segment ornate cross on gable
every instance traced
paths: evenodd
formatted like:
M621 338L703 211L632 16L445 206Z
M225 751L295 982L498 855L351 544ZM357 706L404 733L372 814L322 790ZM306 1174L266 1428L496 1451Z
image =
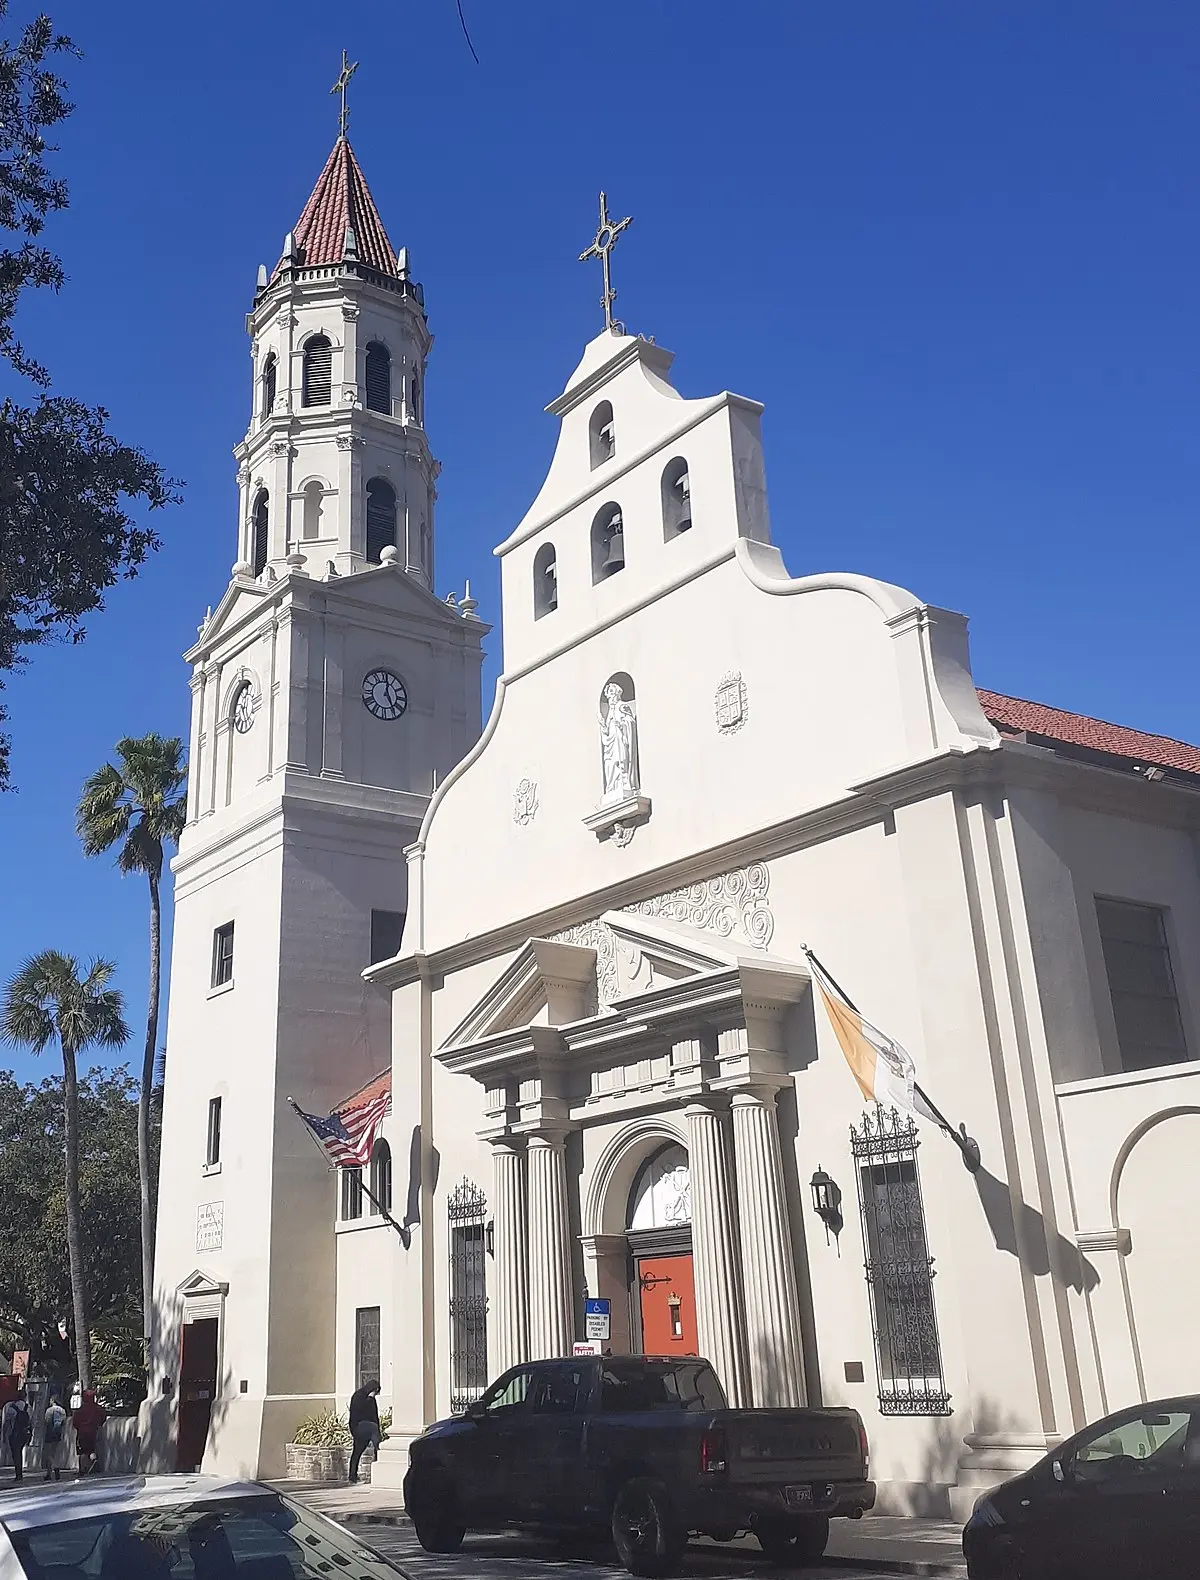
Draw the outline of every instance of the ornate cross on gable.
M348 125L347 90L350 80L358 68L358 63L349 63L347 53L343 48L341 71L338 78L329 92L340 93L340 105L339 136L345 139Z
M604 309L606 329L612 332L624 333L624 325L613 319L612 308L616 295L611 283L610 253L620 233L631 224L631 215L616 222L611 221L608 215L606 194L602 190L599 195L599 225L594 241L588 249L579 255L579 262L599 257L602 263L603 279L603 293L600 302Z

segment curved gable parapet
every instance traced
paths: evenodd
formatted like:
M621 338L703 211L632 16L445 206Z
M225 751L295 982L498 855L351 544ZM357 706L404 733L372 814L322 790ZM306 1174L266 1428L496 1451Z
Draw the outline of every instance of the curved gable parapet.
M923 603L904 588L858 574L829 572L802 577L789 576L778 548L742 537L735 546L736 561L747 580L760 591L773 596L797 596L833 592L858 594L876 606L896 645L897 675L908 743L913 752L998 745L1000 737L983 712L970 668L967 619L962 614Z

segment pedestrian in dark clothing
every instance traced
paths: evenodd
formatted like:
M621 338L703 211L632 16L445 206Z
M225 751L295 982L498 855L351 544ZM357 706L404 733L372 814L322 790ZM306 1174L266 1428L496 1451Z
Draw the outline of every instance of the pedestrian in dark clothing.
M23 1388L4 1406L0 1422L0 1434L12 1457L15 1482L23 1480L23 1457L25 1449L32 1439L33 1431L26 1397Z
M56 1393L52 1393L45 1412L44 1421L44 1433L41 1459L45 1481L60 1481L62 1465L65 1433L68 1419L67 1414Z
M368 1446L378 1451L382 1438L376 1395L380 1392L380 1383L372 1379L367 1381L352 1395L349 1406L349 1425L352 1437L353 1447L349 1467L349 1480L352 1484L357 1482L361 1456Z
M72 1423L75 1429L79 1476L98 1470L98 1458L97 1441L99 1432L107 1418L107 1413L97 1400L94 1390L88 1389L83 1391L81 1403L72 1416Z

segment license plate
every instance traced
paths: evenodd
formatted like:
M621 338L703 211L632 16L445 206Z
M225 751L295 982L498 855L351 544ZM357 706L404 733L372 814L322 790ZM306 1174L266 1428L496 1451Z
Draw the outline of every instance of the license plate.
M784 1488L785 1501L790 1508L804 1508L811 1507L813 1500L813 1489L811 1485L797 1485Z

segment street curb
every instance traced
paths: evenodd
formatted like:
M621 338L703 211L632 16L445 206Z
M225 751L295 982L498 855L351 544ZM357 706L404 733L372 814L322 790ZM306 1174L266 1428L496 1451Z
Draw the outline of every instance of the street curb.
M965 1568L962 1562L941 1559L909 1560L864 1555L854 1557L829 1555L810 1566L828 1571L832 1574L866 1568L872 1568L880 1572L927 1577L952 1577L956 1580L964 1580ZM348 1525L399 1527L410 1524L405 1514L374 1513L365 1511L354 1511L336 1515L339 1522Z

